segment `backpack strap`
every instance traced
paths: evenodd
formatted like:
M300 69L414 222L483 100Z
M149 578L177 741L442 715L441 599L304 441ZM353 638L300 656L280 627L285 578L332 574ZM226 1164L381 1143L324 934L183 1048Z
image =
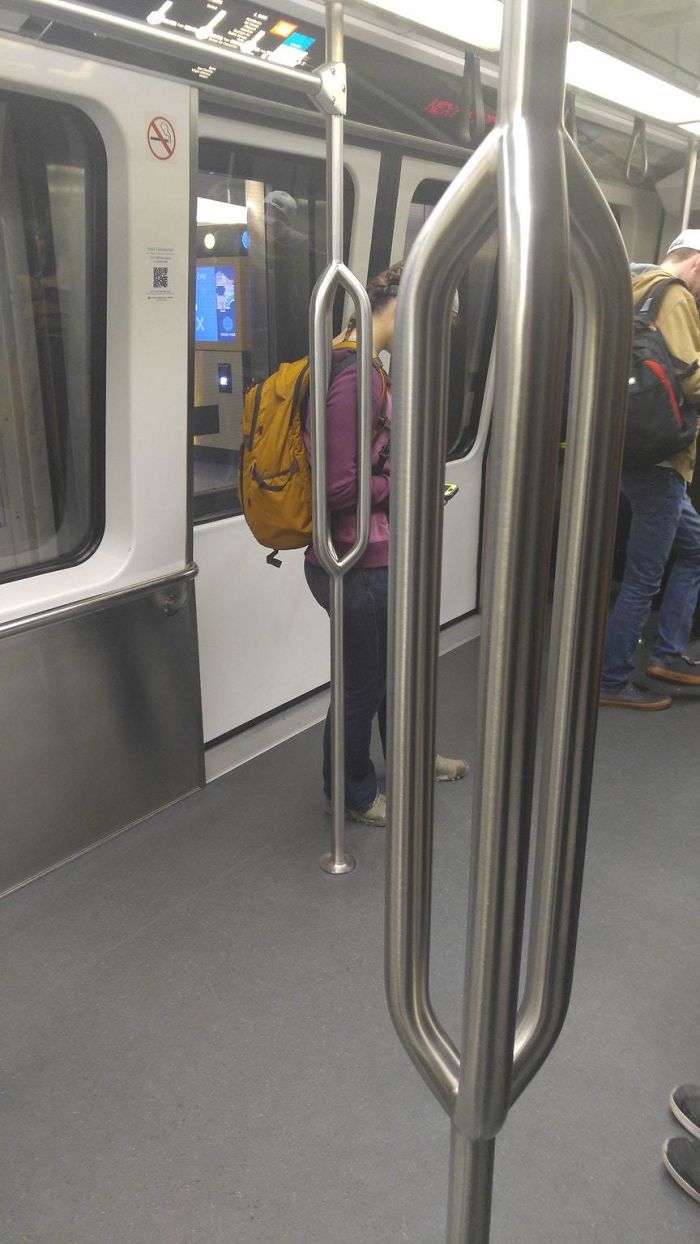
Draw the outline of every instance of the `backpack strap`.
M657 311L664 294L671 285L677 284L687 288L684 281L677 277L667 277L654 282L653 286L634 305L634 315L642 319L647 323L654 322Z
M677 284L686 289L688 288L684 281L676 277L668 277L655 282L650 291L634 305L634 316L645 324L655 324L658 308L665 292L672 285ZM671 354L667 346L666 348L679 380L687 379L698 370L698 361L694 360L689 363Z

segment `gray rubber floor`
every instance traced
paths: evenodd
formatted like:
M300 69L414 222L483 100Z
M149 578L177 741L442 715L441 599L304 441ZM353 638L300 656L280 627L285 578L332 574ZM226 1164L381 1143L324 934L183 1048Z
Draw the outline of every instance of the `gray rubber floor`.
M0 1241L9 1244L442 1244L449 1140L446 1119L398 1046L384 1004L382 963L383 833L354 827L348 833L360 865L350 877L331 880L316 867L329 827L319 808L317 727L212 784L205 791L0 903L3 1107ZM512 1113L498 1145L492 1244L690 1244L700 1238L700 1209L661 1171L660 1144L678 1129L667 1112L668 1090L681 1080L700 1080L698 839L700 704L686 699L666 714L610 712L601 717L578 963L570 1016L553 1056ZM434 997L455 1036L463 955L464 901L471 783L437 789ZM440 750L470 754L477 645L472 643L441 660Z

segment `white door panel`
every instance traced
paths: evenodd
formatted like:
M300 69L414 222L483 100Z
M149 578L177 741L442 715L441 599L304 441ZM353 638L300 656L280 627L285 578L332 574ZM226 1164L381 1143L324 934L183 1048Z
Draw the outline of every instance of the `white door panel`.
M281 554L281 570L266 564L266 550L256 543L240 516L195 528L195 558L200 569L196 587L201 659L201 677L205 741L210 741L329 681L329 620L311 595L304 577L303 550Z
M27 42L0 38L0 87L70 104L84 112L98 128L106 153L108 209L106 403L106 520L104 537L93 555L78 565L3 584L0 590L0 622L134 585L183 568L186 559L187 393L190 195L189 168L191 87ZM149 121L158 116L168 118L176 133L176 147L170 159L156 159L147 144ZM152 296L153 266L159 253L167 256L168 296Z
M326 683L329 677L329 620L311 596L304 577L302 552L283 553L281 571L266 564L264 549L256 543L241 516L197 525L194 532L194 556L198 565L197 598L204 729L204 740L211 741ZM361 280L366 280L380 158L378 153L345 146L345 163L354 183L354 205L350 265ZM324 142L312 137L282 133L221 118L201 116L199 136L301 157L325 158Z

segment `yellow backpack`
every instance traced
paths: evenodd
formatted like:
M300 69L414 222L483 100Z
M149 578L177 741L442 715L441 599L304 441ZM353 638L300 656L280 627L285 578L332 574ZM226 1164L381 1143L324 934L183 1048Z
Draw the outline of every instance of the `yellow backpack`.
M312 494L311 471L303 439L302 410L309 391L309 359L305 358L291 363L283 363L271 376L249 388L245 394L242 424L242 442L239 458L239 487L242 512L251 531L260 544L273 550L266 560L272 565L282 565L275 555L278 551L304 547L312 543ZM329 385L344 370L355 363L355 343L347 343L345 357L332 363ZM377 359L374 364L383 372L382 410L386 394L386 377Z

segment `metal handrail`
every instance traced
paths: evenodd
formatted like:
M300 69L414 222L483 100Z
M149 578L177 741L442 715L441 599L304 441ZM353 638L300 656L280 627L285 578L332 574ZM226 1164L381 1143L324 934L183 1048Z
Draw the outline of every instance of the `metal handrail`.
M516 1099L539 1069L556 1041L567 1013L573 975L593 764L604 629L615 532L625 421L610 414L625 411L632 328L632 297L627 256L611 211L571 138L565 143L572 226L572 279L575 329L571 379L569 424L562 496L562 521L556 568L551 644L542 744L543 766L528 967L515 1037L512 1100Z
M565 57L571 6L568 0L516 0L506 7L498 126L454 182L418 237L405 268L399 300L394 367L396 401L402 412L394 438L390 596L389 810L391 829L387 887L387 998L401 1042L453 1122L447 1244L487 1244L495 1142L512 1100L536 1072L557 1037L568 1003L576 935L605 603L621 456L631 321L631 295L625 250L611 215L563 127ZM431 1007L429 985L432 792L441 533L439 488L446 437L446 317L454 283L494 225L497 187L501 233L497 367L485 534L485 579L478 717L478 741L461 1056ZM573 194L573 275L576 328L572 398L578 412L567 455L543 748L548 753L542 787L538 866L545 873L534 898L525 1006L516 1025L541 681L569 304L569 248L565 161ZM548 64L546 80L535 72L535 56ZM434 418L426 432L427 398Z
M326 64L321 71L324 80L333 83L327 92L326 171L326 234L328 265L316 283L310 303L310 395L313 507L313 547L319 562L331 579L331 850L320 858L321 868L334 875L345 874L355 868L355 859L344 850L345 798L344 656L343 649L343 577L359 560L368 544L371 514L372 344L372 317L369 297L364 287L343 262L343 123L346 96L343 39L343 7L339 0L326 0ZM326 407L332 340L332 303L337 290L342 287L354 302L357 330L358 382L357 461L358 491L356 539L352 547L340 557L334 546L327 494Z
M681 231L688 227L692 205L697 167L698 149L698 139L689 139L688 150L684 175L681 215Z
M635 117L628 152L626 164L626 179L629 185L639 187L644 185L648 174L649 166L645 118ZM634 164L634 159L638 146L639 148L640 167L635 171Z

